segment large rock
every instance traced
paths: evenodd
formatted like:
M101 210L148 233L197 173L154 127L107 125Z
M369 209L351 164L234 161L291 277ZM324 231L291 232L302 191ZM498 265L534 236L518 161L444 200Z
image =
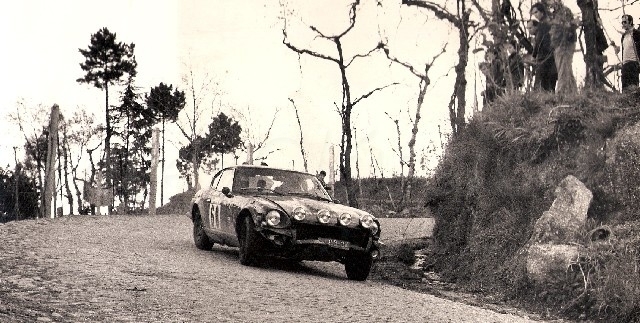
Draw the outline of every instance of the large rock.
M563 278L566 270L579 259L580 249L577 245L557 244L534 244L529 247L526 267L529 278L536 282L541 283L553 282L559 278Z
M586 221L588 209L593 196L590 190L581 182L576 177L569 175L558 186L555 191L556 198L549 210L544 212L542 216L536 221L530 242L535 243L555 243L560 244L572 242L576 242L580 240L580 231L583 227Z
M578 261L580 250L579 244L582 240L581 231L586 223L587 213L593 194L578 179L570 175L565 178L555 190L555 199L550 209L544 212L542 216L536 221L532 235L528 243L526 268L530 279L538 283L553 282L557 280L559 273L564 273L571 264Z

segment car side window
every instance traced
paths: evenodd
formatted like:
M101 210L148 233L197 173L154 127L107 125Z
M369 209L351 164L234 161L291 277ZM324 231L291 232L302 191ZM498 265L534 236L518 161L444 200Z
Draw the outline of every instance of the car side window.
M220 178L216 185L215 189L218 191L222 191L223 187L227 187L231 189L233 185L234 171L231 169L226 169L228 170L224 170L220 176Z

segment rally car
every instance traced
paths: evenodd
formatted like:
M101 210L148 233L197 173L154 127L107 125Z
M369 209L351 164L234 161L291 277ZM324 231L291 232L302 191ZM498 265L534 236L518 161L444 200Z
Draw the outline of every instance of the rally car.
M213 178L210 186L200 190L194 195L190 214L193 224L193 234L195 245L198 249L209 250L215 243L239 248L239 260L242 265L254 265L274 257L294 260L335 261L343 263L348 279L364 281L368 277L374 259L379 257L380 223L375 217L364 211L336 203L327 192L320 181L313 174L263 166L239 165L220 170Z

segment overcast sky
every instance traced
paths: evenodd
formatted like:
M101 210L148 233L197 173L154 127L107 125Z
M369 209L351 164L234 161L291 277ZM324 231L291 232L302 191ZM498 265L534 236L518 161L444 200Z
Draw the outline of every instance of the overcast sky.
M282 44L283 9L276 0L215 1L195 0L184 1L118 0L103 2L65 0L51 1L24 0L7 2L0 11L0 80L3 88L0 92L1 117L0 122L0 165L13 167L13 147L24 144L15 127L8 125L4 114L15 110L17 100L23 99L30 106L59 104L64 115L69 115L77 108L95 113L97 122L104 122L104 92L89 85L76 83L76 79L84 75L78 64L84 60L77 49L88 47L91 36L104 26L116 34L118 41L135 44L138 73L135 83L143 93L162 82L187 91L181 77L190 70L199 78L209 77L216 85L204 105L213 112L221 111L230 114L235 110L245 114L245 120L238 120L256 141L263 137L274 114L279 112L266 147L257 156L276 149L266 160L272 166L302 169L297 121L289 98L294 99L300 112L310 172L326 170L329 164L328 148L335 144L336 166L340 139L340 118L334 105L341 102L340 78L335 64L305 56L300 57ZM453 65L456 61L457 39L447 40L455 32L446 24L435 20L422 9L401 7L397 2L384 1L381 7L372 1L363 1L357 26L343 42L348 55L369 51L382 38L388 41L393 54L419 67L429 60L449 41L448 52L436 62L430 74L433 83L424 107L418 141L419 149L425 149L430 140L439 145L439 132L448 132L447 104L452 88ZM356 98L374 88L400 82L362 102L353 110L362 176L370 176L371 153L387 176L399 172L398 159L391 150L397 142L395 127L389 116L401 119L403 145L409 140L410 123L407 110L414 111L419 80L400 67L391 65L380 53L353 65L349 70L353 94ZM342 31L348 22L348 1L291 1L286 6L288 28L292 44L334 55L336 51L308 33L311 24L328 35ZM176 129L171 129L168 140L165 198L186 188L175 169L176 150L186 143ZM609 36L619 43L618 22L622 9L603 12L603 20ZM483 80L471 69L468 74L470 87L483 87ZM625 9L640 21L639 13L634 5ZM470 95L467 109L472 110L473 99ZM120 96L112 93L111 104ZM575 14L580 10L570 1ZM473 58L469 66L479 63ZM233 164L229 157L224 165Z

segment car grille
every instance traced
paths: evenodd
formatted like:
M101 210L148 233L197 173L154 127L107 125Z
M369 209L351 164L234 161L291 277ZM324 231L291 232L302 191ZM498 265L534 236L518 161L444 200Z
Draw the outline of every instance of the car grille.
M302 224L295 225L296 240L315 240L319 238L337 239L338 240L348 241L353 244L364 247L368 244L369 233L367 230L360 228L350 228L337 226Z

